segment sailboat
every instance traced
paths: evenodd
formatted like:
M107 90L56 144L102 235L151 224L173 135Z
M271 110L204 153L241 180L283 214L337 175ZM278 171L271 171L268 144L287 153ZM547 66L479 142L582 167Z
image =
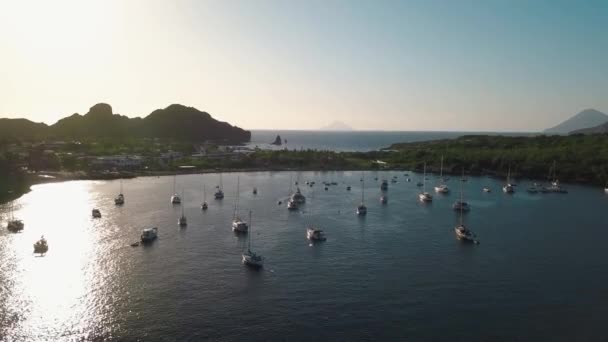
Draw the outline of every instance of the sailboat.
M310 223L307 227L307 231L306 233L307 239L314 242L317 241L325 241L326 239L323 230L320 229L312 223ZM310 213L311 218L312 216L312 208L311 206ZM314 197L314 190L313 192L313 199Z
M514 193L514 187L511 183L510 174L510 166L509 166L507 178L507 182L506 183L503 187L503 192L506 193L510 194Z
M222 200L224 197L223 187L222 180L222 175L221 173L219 174L220 178L220 183L218 187L216 192L215 192L214 196L216 200Z
M444 194L449 192L449 188L448 187L444 182L445 181L443 177L443 164L444 158L442 154L441 158L440 175L439 182L441 183L434 187L436 193L444 193Z
M242 254L242 262L246 265L255 268L261 268L263 265L263 260L262 256L257 254L251 250L251 241L253 234L248 234L248 247L247 251ZM249 213L249 219L250 223L252 221L251 216L251 210Z
M298 210L299 202L295 200L292 191L292 180L293 176L291 174L290 176L290 187L288 200L287 204L287 208L288 210L293 211ZM326 189L327 191L327 186Z
M367 212L367 209L365 205L364 204L364 176L362 172L361 185L361 189L362 193L361 198L361 202L356 211L357 215L361 216L365 216Z
M24 224L22 220L15 219L14 216L14 201L12 201L10 205L10 219L7 224L7 229L12 232L18 232L24 229Z
M452 207L454 210L458 210L462 212L471 210L470 209L470 207L468 203L463 200L464 174L464 167L462 171L463 177L461 180L460 193L460 199L455 202Z
M174 204L179 204L181 203L181 199L177 193L176 190L176 177L174 174L173 190L174 194L171 197L171 203Z
M248 231L248 223L240 218L238 214L238 212L239 206L238 208L239 200L239 193L240 177L237 177L237 186L235 202L235 203L232 226L232 230L237 233L247 233Z
M178 220L178 224L180 227L184 227L187 226L187 221L186 217L184 213L184 206L181 206L181 215L179 219ZM183 198L183 193L182 196Z
M120 191L116 198L114 199L115 205L123 205L125 201L124 195L123 192L123 187L122 178L120 181Z
M475 238L475 234L464 225L463 218L463 216L464 210L462 206L460 209L460 219L459 223L454 229L457 238L461 241L466 242L479 243ZM462 199L462 194L463 190L461 190L461 197ZM463 186L461 182L461 189L462 187Z
M419 192L419 200L423 202L431 202L432 200L432 196L430 193L426 192L426 179L427 181L426 174L426 161L424 164L423 183L423 190L420 194Z
M557 167L556 166L556 162L554 159L552 170L551 181L551 185L548 189L547 187L548 192L559 193L567 193L567 191L561 187L560 183L557 177L556 172Z
M203 201L201 205L201 209L204 211L208 209L208 205L206 199L206 188L204 184L203 186Z

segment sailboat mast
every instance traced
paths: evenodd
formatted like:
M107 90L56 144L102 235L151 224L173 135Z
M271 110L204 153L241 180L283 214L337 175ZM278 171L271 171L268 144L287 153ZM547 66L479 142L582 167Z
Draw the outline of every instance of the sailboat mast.
M251 245L252 231L252 213L250 209L249 214L249 233L250 233L248 237L248 251L252 250L251 249Z
M184 212L185 201L184 192L182 189L182 200L184 203L184 204L181 205L182 217L184 217Z
M176 177L174 174L173 191L175 195L176 192Z
M426 192L426 162L424 163L423 174L423 193Z
M440 181L443 181L443 162L444 158L442 154L441 158L440 171Z
M460 194L460 225L463 226L463 202L464 176L464 168L463 166L462 171L461 185Z
M241 177L237 176L237 182L236 197L235 202L234 215L232 216L236 217L237 216L238 206L239 196L239 192L240 178Z
M361 203L363 206L364 202L364 173L362 173L362 198Z

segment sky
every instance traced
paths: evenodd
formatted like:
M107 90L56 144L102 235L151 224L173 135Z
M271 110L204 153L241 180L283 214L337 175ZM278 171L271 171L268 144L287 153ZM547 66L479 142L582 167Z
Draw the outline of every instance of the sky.
M141 117L176 102L209 112L215 118L248 129L317 129L339 120L359 130L506 131L537 131L554 125L589 107L608 113L608 1L516 0L434 1L245 0L241 1L153 0L0 0L0 117L22 117L51 124L75 112L83 114L97 102L111 103L115 113Z

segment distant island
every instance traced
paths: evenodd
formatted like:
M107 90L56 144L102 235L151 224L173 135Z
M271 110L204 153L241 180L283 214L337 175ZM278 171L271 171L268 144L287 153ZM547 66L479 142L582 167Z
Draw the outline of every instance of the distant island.
M320 130L329 131L352 131L353 129L352 127L343 122L339 121L334 121L328 125L321 128L320 129Z
M282 140L280 135L277 135L277 136L273 142L271 143L272 145L281 146L282 144Z
M35 123L26 119L0 119L0 140L11 141L54 139L60 140L106 138L124 139L139 138L151 138L170 139L178 141L218 141L236 144L250 141L251 132L214 119L208 113L200 111L195 108L177 104L173 104L163 109L157 109L144 118L131 118L113 113L111 105L99 103L90 108L86 115L74 114L60 120L56 123L49 126L43 123Z
M553 127L546 129L543 133L552 134L567 134L573 132L575 132L607 123L608 121L608 115L594 109L585 109L572 117L557 125Z

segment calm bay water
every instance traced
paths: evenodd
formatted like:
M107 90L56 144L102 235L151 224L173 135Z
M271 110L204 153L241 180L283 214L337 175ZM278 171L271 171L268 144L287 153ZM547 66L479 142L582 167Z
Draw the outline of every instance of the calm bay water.
M502 135L513 136L527 136L536 134L538 133L510 132L435 132L413 131L347 131L343 132L327 131L308 131L288 130L284 131L270 130L253 130L251 140L248 146L252 148L256 146L265 149L282 149L286 148L291 150L308 149L342 151L366 151L377 150L390 147L391 144L405 142L413 142L443 139L451 139L470 134ZM288 142L280 146L270 145L278 135Z
M214 174L177 176L177 188L185 190L185 211L190 224L183 230L176 226L182 208L168 204L173 190L173 177L125 179L126 205L115 208L112 200L119 189L119 181L79 181L38 185L15 202L15 216L25 221L25 231L12 235L5 228L8 205L3 206L0 236L0 341L142 340L147 341L181 341L206 339L226 341L263 340L305 341L314 338L321 340L507 340L599 340L606 339L605 318L608 313L607 274L608 198L599 188L569 185L569 195L530 195L524 192L525 181L514 196L502 194L499 180L472 177L466 184L466 197L473 207L464 219L482 241L480 245L466 245L456 240L452 229L459 218L450 206L458 196L456 177L447 183L453 191L445 196L436 195L431 205L418 203L416 182L420 176L411 173L412 183L407 183L402 172L366 173L367 218L360 218L353 214L361 196L358 172L293 172L294 179L317 181L315 188L301 187L308 200L300 212L290 212L276 202L287 198L291 173L257 173L224 174L225 200L213 201L212 192L220 177ZM233 235L230 229L238 174L240 178L240 204L243 216L253 209L253 249L265 257L265 267L257 272L242 266L240 258L247 239ZM305 238L305 226L312 221L327 231L328 241L311 246ZM129 247L145 227L159 226L159 239L147 247ZM390 184L388 206L379 204L379 182L372 177L389 178L397 174L399 183ZM43 233L51 246L45 257L34 257L32 245ZM209 211L201 212L202 184L207 186ZM92 208L100 208L104 217L96 220L89 216ZM340 183L324 191L321 182L326 180ZM488 184L494 191L488 194L480 190ZM251 194L255 185L259 195Z

